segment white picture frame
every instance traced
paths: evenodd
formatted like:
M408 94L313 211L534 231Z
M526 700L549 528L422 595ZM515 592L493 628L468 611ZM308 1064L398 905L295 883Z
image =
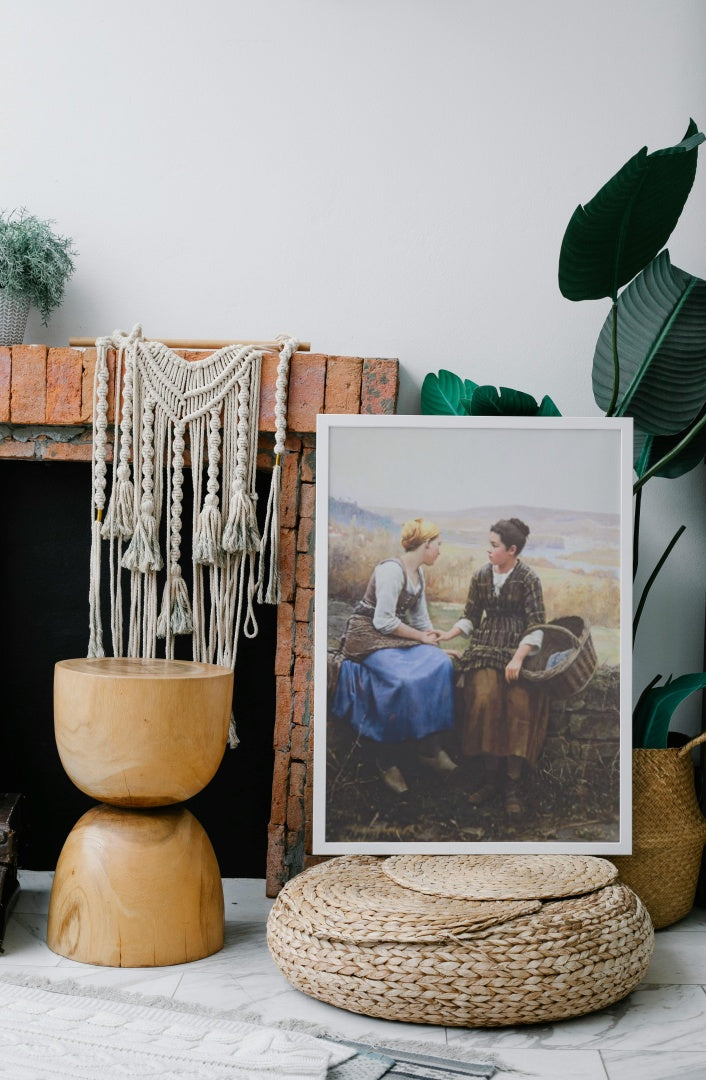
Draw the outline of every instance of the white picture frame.
M631 852L632 420L611 418L565 418L320 415L317 423L313 854L584 853L609 856ZM517 681L533 695L527 722L542 746L498 755L493 733L505 725L511 674L497 666L490 700L500 704L502 720L489 722L476 674L481 654L477 626L466 639L456 627L464 614L470 581L497 583L485 552L493 525L514 518L530 526L524 552L502 545L522 566L527 580L539 578L546 611L540 646L530 644ZM423 567L426 604L434 632L459 634L453 640L379 651L354 659L340 653L340 641L356 603L371 626L369 584L385 590L382 574L405 573L399 536L402 523L417 518L440 529L441 550ZM517 751L523 719L513 718L501 748ZM428 733L441 741L445 759L417 733L442 722L447 726ZM396 754L406 791L392 790L388 774ZM448 728L448 663L452 664L454 724ZM555 648L567 626L580 635L564 650ZM437 667L415 687L421 658ZM596 670L581 687L581 664L590 663L593 650ZM473 805L474 793L487 786L498 789L485 801ZM562 680L545 674L545 664L568 669ZM464 660L440 658L438 653L460 647ZM519 791L519 816L509 795Z

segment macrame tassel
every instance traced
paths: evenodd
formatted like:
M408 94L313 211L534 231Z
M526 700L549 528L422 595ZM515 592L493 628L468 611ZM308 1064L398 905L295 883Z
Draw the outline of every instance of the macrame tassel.
M230 749L235 749L241 744L237 733L234 713L231 711L228 735L228 745Z
M228 522L223 532L222 546L224 551L231 554L243 552L258 552L260 548L260 536L257 524L254 500L244 489L239 488L234 494L231 500Z
M193 633L193 616L187 588L180 571L179 567L172 568L172 575L170 579L165 585L161 609L157 624L157 637L166 638L170 629L172 634L187 635Z
M224 553L222 545L222 536L223 530L221 514L216 496L209 494L205 498L204 506L199 516L193 551L193 559L197 564L220 566L224 561Z
M135 529L134 506L134 486L129 477L129 468L124 471L121 465L118 470L115 486L111 495L105 520L102 527L101 534L104 539L114 538L127 539L132 537Z
M264 577L264 567L261 561L259 574L257 598L259 603L279 604L281 599L281 583L279 567L280 502L281 490L281 466L278 459L273 470L268 501L262 547L263 552L269 544L269 575L266 589L263 595Z
M131 541L123 556L122 564L126 569L143 573L150 571L160 571L164 565L158 541L156 520L154 514L154 505L151 499L143 499L140 511Z
M103 645L99 601L101 569L101 520L97 517L92 524L90 567L89 614L89 641L87 653L87 657L103 657L105 654Z

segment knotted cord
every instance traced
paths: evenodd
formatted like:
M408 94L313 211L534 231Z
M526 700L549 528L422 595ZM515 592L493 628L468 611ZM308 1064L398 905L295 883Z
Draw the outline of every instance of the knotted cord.
M289 337L278 338L280 350L276 390L275 460L262 538L257 527L255 489L262 351L251 345L228 345L201 359L189 362L161 342L144 340L139 324L129 335L121 331L98 339L94 389L94 414L89 656L104 656L100 600L102 539L109 543L110 619L113 656L156 657L159 639L164 639L164 656L173 658L176 635L191 634L193 660L235 667L240 634L253 638L258 631L253 602L279 603L279 505L282 457L285 451L288 370L297 342ZM182 507L187 444L193 485L192 552L193 585L190 595L182 573ZM116 349L114 415L116 445L113 457L111 497L106 512L108 397L108 350ZM123 629L122 574L129 574L130 606L127 640ZM163 512L166 526L166 561L161 552L159 535ZM166 580L158 603L158 576L166 565ZM269 578L265 589L265 561L269 560ZM202 479L204 467L207 471L205 498ZM232 727L230 745L238 744Z

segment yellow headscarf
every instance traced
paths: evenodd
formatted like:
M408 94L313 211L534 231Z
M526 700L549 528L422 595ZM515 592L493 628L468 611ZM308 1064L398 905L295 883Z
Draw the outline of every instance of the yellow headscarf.
M420 517L406 522L402 525L401 536L401 543L406 551L410 551L414 550L426 542L435 538L440 535L440 529L436 524L426 519Z

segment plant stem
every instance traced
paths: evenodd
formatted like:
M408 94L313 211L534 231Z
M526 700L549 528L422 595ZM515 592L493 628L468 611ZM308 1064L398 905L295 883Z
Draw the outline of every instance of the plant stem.
M633 528L633 583L636 576L638 567L639 539L641 504L642 493L641 489L635 495L634 525Z
M690 429L682 440L659 460L636 481L633 486L633 493L636 494L646 481L652 477L679 454L693 439L706 424L706 412L700 420Z
M686 525L681 525L672 538L655 567L644 588L637 608L633 622L633 645L634 643L636 634L640 618L649 592L662 566L666 560L685 529Z
M614 370L613 379L613 388L611 400L605 416L614 416L619 390L620 373L617 342L618 308L617 305L617 298L614 298L612 305L612 349Z

